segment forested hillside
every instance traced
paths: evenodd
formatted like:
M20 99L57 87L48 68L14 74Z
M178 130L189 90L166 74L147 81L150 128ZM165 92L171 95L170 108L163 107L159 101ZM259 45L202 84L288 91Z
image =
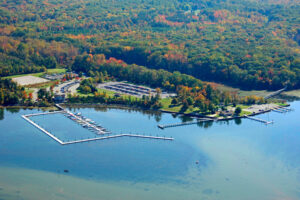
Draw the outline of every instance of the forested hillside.
M0 4L0 76L43 71L47 68L63 67L70 68L73 64L77 56L87 55L94 56L105 55L106 59L113 57L128 64L135 64L154 69L164 69L171 72L178 71L204 80L220 82L248 89L276 89L281 88L286 84L291 88L300 88L300 4L299 0L207 0L70 0L3 0Z

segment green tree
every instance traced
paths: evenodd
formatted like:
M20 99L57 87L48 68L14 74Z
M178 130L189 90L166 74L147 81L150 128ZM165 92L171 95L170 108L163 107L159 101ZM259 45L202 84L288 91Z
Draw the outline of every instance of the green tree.
M236 107L235 111L235 115L238 116L239 116L242 111L241 107Z

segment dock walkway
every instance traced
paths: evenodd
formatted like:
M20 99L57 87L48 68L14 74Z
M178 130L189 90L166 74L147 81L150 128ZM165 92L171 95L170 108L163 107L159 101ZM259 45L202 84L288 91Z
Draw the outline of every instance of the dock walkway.
M181 126L196 124L200 122L203 122L214 121L214 119L207 118L203 118L196 121L188 122L177 123L171 124L162 125L158 125L159 128L162 129L174 127Z
M152 139L167 140L171 141L175 139L171 137L167 137L151 136L144 135L130 134L120 134L118 135L114 135L102 137L100 137L85 139L72 141L64 142L63 145L79 143L94 141L98 140L102 140L114 138L123 137L130 137L145 138Z
M262 119L249 116L245 115L243 116L245 117L252 120L256 121L261 122L267 125L273 123L273 121L267 121Z
M65 143L53 135L49 132L44 129L40 126L31 120L27 117L29 115L22 115L23 118L31 124L40 130L53 139L59 143L63 145Z
M36 113L24 115L24 116L29 117L43 115L55 114L59 113L63 113L63 111L54 111L52 112L40 113Z

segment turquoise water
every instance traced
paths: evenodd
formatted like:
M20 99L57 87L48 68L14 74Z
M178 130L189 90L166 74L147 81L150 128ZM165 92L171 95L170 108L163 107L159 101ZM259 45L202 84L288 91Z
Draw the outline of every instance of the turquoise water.
M245 119L238 121L234 121L193 125L162 130L157 128L157 124L176 123L186 119L176 118L169 114L145 114L135 111L116 109L103 109L83 108L74 110L95 121L114 133L133 133L174 137L175 141L166 141L132 138L118 138L100 141L62 146L21 118L20 115L43 111L33 110L5 110L0 119L0 199L126 199L174 199L251 200L255 199L274 200L284 199L293 200L300 199L300 125L299 120L300 102L293 102L291 107L296 110L285 114L271 112L258 117L276 122L272 125L266 126L257 122ZM45 117L33 117L32 119L65 140L81 137L92 137L93 134L62 115L56 114Z

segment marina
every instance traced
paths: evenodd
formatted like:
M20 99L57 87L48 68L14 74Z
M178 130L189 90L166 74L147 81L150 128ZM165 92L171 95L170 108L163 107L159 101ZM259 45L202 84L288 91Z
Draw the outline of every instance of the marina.
M67 117L68 118L79 124L84 128L88 129L88 130L93 132L97 135L99 135L110 134L111 132L102 127L92 120L83 116L80 112L75 114L61 107L60 105L56 104L56 106L61 110L59 111L48 112L42 113L35 113L31 114L21 115L23 119L24 119L38 129L60 144L63 145L73 144L93 141L102 140L121 137L126 137L145 138L150 139L167 140L171 141L175 139L171 137L151 136L152 135L131 134L120 134L107 136L97 137L97 136L90 138L70 140L64 141L60 139L53 134L48 131L40 125L30 119L30 117L48 115L58 114L60 113Z
M37 109L21 109L19 113L4 111L4 119L0 121L2 130L0 136L1 167L11 166L9 172L1 168L2 193L11 193L9 188L20 183L31 186L37 184L32 189L27 187L20 191L22 195L37 188L44 188L45 192L38 197L42 199L49 194L49 187L43 184L50 182L54 186L58 185L56 192L60 187L74 195L74 188L78 191L82 191L84 195L89 188L94 187L95 196L87 196L91 199L99 199L99 193L103 194L107 189L107 182L112 182L111 187L112 193L120 193L120 188L115 185L124 185L124 179L130 187L124 193L132 196L132 191L135 187L150 189L141 194L145 196L152 194L156 195L146 199L165 199L157 197L163 189L174 188L166 198L177 200L184 198L181 194L187 192L191 195L192 199L228 199L228 193L238 190L244 192L250 197L246 200L257 199L276 199L273 188L276 188L293 199L299 199L290 190L297 191L298 186L299 164L299 124L297 119L300 104L292 103L293 111L282 115L271 111L255 117L271 121L267 118L277 121L275 125L267 126L260 122L249 120L244 117L239 125L233 120L223 123L209 123L203 126L193 125L174 128L158 129L157 125L175 124L182 121L181 116L173 116L163 112L157 121L157 116L136 111L113 108L104 109L86 108L75 108L70 111L74 114L78 113L102 125L114 134L98 136L66 117L61 113L28 117L34 122L64 143L59 143L20 116L42 112ZM165 136L175 140L169 140L124 136L119 136L127 133L132 135L136 134L140 135ZM65 182L65 176L80 177L81 180ZM21 171L17 175L15 165L35 171ZM243 199L243 195L233 193L232 199ZM206 195L209 189L214 190L214 195ZM50 171L55 179L50 179L47 175ZM237 174L243 175L244 179L237 179ZM219 181L223 184L215 186L215 181ZM264 192L257 193L260 189L266 187ZM72 196L68 196L64 199L77 199ZM13 181L11 185L6 185L9 180ZM90 186L95 182L101 185ZM7 179L7 174L11 174L11 178ZM35 199L32 194L28 199ZM154 179L158 181L150 185ZM265 186L271 185L275 187L270 188ZM66 185L72 186L67 190ZM100 199L107 199L105 195ZM273 155L271 160L268 155ZM116 194L114 199L119 199ZM47 173L42 175L38 172ZM133 199L129 197L123 199Z

